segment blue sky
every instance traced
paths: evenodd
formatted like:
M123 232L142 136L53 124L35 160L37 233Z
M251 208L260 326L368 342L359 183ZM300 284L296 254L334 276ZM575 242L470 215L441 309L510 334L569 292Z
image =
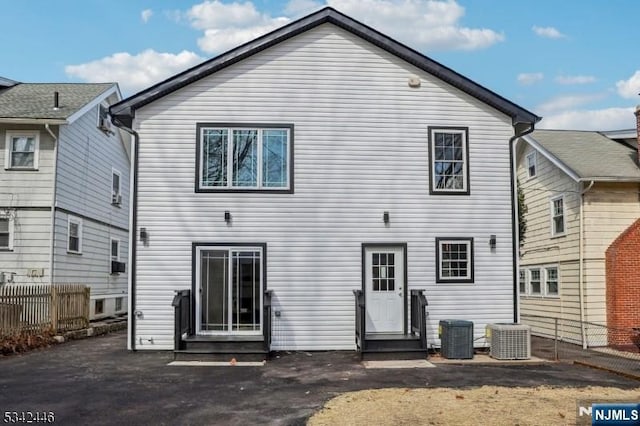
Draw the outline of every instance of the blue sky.
M638 52L640 2L625 0L590 1L566 0L515 1L511 0L356 0L219 1L135 0L113 2L109 0L13 1L2 3L3 30L0 34L3 58L0 62L0 76L24 82L74 82L117 81L126 96L323 6L329 5L404 43L545 118L539 127L608 130L635 127L633 110L640 101L640 56Z

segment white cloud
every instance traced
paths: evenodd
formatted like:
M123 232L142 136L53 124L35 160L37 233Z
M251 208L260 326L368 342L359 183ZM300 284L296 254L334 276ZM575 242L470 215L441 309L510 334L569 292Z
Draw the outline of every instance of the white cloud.
M539 72L537 73L522 73L518 74L517 79L518 82L523 85L531 85L544 79L544 74Z
M561 112L544 117L537 127L547 129L593 130L598 130L603 131L635 128L635 117L633 113L634 108L604 108L606 109L588 110L571 110Z
M148 49L136 55L132 55L126 52L118 53L87 63L75 65L69 65L65 67L65 73L70 76L75 77L87 82L119 82L121 90L126 94L138 91L180 72L201 62L203 58L192 52L185 50L177 54L161 53Z
M592 83L596 82L596 78L593 76L582 75L568 76L560 75L555 78L555 82L559 84L565 85L586 84Z
M554 27L545 27L533 26L532 29L538 36L548 38L554 39L565 38L566 36Z
M287 16L297 16L307 14L312 12L322 6L322 3L312 0L290 0L285 7L284 11Z
M259 11L252 2L241 2L223 3L218 0L206 0L188 9L183 15L193 28L204 31L204 35L198 41L199 46L206 54L219 53L251 40L290 22L290 17L309 12L324 5L331 6L411 46L428 50L471 50L485 48L504 40L504 35L493 30L484 28L469 28L459 24L466 10L454 0L327 0L323 3L316 0L291 0L285 7L286 16L275 17Z
M360 21L411 46L430 51L437 50L471 50L485 48L504 40L504 35L493 30L482 28L470 28L462 26L459 21L464 16L465 10L454 0L439 1L433 0L327 0L327 4Z
M149 9L146 9L141 12L141 18L144 23L147 23L153 14L153 10Z
M608 95L605 93L592 93L589 94L561 95L553 98L543 103L536 108L536 111L543 115L548 114L553 114L572 109L600 100Z
M638 99L638 95L640 92L640 70L634 73L629 79L625 80L621 80L616 83L618 94L624 98L633 99Z
M198 45L205 53L217 53L222 52L258 37L290 22L288 17L272 17L268 14L259 12L252 3L248 1L243 3L236 2L230 3L223 3L218 0L205 0L204 2L193 6L184 14L193 28L204 31L204 36L198 39Z

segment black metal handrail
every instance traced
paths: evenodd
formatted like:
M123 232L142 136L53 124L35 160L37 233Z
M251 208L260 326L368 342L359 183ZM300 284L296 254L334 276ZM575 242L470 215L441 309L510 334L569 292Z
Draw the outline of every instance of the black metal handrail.
M174 346L175 350L184 349L183 335L191 335L193 330L192 323L192 315L191 292L190 290L181 290L176 292L172 304L174 308L175 327L174 330Z
M411 290L411 332L416 334L420 337L421 347L426 350L427 348L426 315L426 307L428 306L428 302L422 291L424 290Z
M355 290L353 291L355 298L355 340L357 348L361 353L365 348L366 325L365 308L365 301L364 294L362 290Z
M263 295L264 299L263 302L263 316L264 320L263 329L263 333L265 349L268 353L270 350L272 338L272 290L265 290Z

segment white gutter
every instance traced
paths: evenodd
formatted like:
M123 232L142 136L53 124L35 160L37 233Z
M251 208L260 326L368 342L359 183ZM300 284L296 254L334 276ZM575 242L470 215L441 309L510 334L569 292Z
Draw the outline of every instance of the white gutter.
M584 270L584 253L583 244L584 222L584 215L583 211L584 199L584 194L592 188L595 182L591 181L588 187L584 190L584 183L581 182L581 184L579 218L579 304L580 310L581 332L583 350L587 348L585 325L584 287L584 280L583 276Z
M44 126L46 130L51 136L54 142L54 156L53 154L54 161L53 165L52 194L51 213L50 236L50 250L49 273L50 279L48 284L53 284L54 280L54 253L55 219L56 209L55 211L56 203L57 165L58 157L58 139L49 126L49 124L45 124Z
M44 126L51 125L58 125L67 124L67 120L63 119L52 119L30 118L6 118L2 117L0 120L1 123L22 124L31 124L46 125Z

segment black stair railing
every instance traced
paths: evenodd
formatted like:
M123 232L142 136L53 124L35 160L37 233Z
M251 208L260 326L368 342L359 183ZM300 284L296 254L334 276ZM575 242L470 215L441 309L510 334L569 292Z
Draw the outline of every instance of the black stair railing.
M272 291L267 289L264 293L263 308L263 316L264 320L263 329L263 333L265 349L268 353L270 351L272 336Z
M179 350L184 349L184 344L183 335L189 335L193 334L192 319L192 315L191 290L181 290L176 292L172 304L174 308L175 329L174 330L174 346L175 350Z
M353 291L355 298L355 323L356 327L355 334L355 340L358 351L362 352L365 348L366 325L365 312L365 301L364 294L362 290L355 290Z
M418 335L420 339L422 349L427 349L426 312L426 308L428 304L427 300L423 293L423 290L411 290L411 332Z

